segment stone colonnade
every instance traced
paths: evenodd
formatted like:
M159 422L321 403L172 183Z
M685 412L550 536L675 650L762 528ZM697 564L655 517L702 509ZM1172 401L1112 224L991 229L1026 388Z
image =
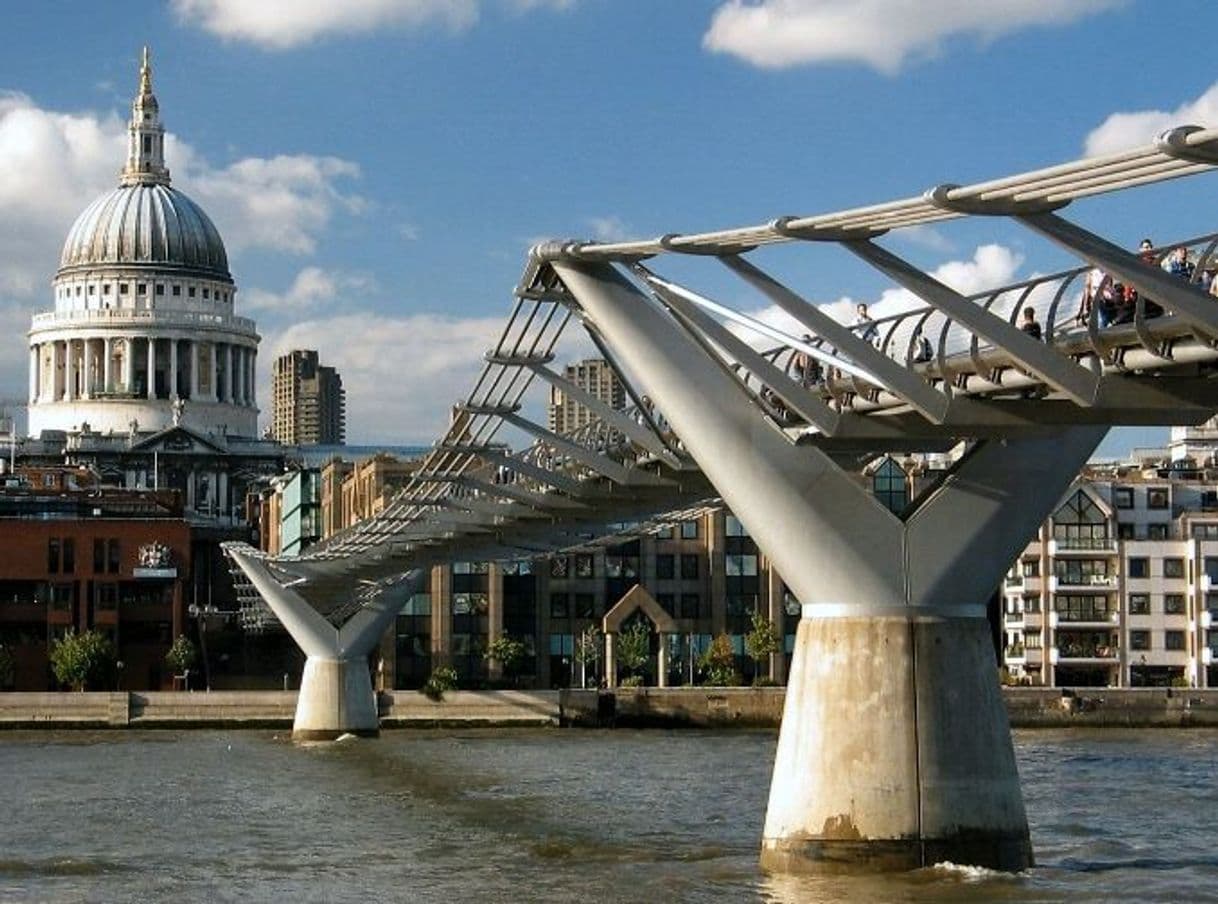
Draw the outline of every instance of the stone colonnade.
M228 342L207 342L179 336L122 336L102 335L31 343L30 349L29 403L87 400L109 395L155 399L179 398L246 406L255 405L256 347Z

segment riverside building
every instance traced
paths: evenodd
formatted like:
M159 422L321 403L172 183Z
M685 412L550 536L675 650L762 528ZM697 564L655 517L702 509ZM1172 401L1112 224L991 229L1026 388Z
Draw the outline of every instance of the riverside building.
M276 441L291 445L342 445L345 441L345 394L341 377L333 367L321 365L316 350L293 350L274 359L272 373L272 414L271 435Z

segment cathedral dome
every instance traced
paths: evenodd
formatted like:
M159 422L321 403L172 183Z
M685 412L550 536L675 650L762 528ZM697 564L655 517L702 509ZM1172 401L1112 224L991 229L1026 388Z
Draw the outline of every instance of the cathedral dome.
M153 265L157 267L200 271L213 278L230 279L225 248L219 232L204 211L185 194L158 180L121 186L94 200L76 220L64 244L60 265L61 271L78 268L91 268L101 265Z

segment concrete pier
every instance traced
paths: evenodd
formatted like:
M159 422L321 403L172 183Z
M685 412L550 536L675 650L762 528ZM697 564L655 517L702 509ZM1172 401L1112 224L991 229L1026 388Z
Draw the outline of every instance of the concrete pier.
M304 667L293 728L293 737L302 740L333 740L344 734L372 737L380 733L378 710L366 658L338 660L308 656Z
M1015 871L1031 866L1033 858L1005 708L1000 694L985 619L920 617L809 618L800 622L763 836L762 867L783 871L833 870L846 868L913 869L944 861Z

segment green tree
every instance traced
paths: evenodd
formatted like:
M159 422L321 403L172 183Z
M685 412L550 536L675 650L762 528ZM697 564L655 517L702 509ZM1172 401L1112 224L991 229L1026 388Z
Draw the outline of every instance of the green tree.
M484 659L498 662L502 667L505 673L512 673L525 659L527 652L524 642L507 634L503 634L490 641L484 654Z
M600 660L603 648L603 639L601 633L594 625L590 625L575 638L574 657L580 668L580 687L586 687L588 668Z
M456 670L447 666L437 666L432 672L422 689L423 693L432 700L441 700L445 692L456 689L458 682L458 676Z
M770 657L781 650L781 640L773 622L762 615L758 610L751 615L751 628L744 638L745 649L750 658L756 663L754 685L765 680L765 667Z
M636 621L618 634L616 649L616 657L619 668L627 675L642 674L650 658L650 644L651 630L646 622Z
M50 661L56 680L79 691L111 685L115 673L116 657L114 647L100 631L92 630L79 634L72 632L53 642L50 653Z
M705 684L711 686L734 686L741 684L741 677L735 666L735 659L730 639L725 633L715 637L699 659L699 664L705 676Z
M183 674L194 665L197 658L197 654L193 643L184 634L177 636L165 656L165 661L174 674Z

